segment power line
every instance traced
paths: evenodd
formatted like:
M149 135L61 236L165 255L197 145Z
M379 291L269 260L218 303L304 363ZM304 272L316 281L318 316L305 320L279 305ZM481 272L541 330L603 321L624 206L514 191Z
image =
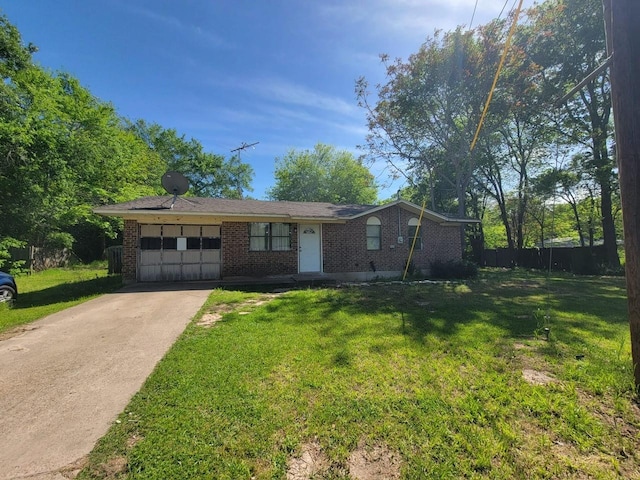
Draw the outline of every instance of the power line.
M472 27L475 16L478 4L478 0L476 0L475 3L471 19L469 23L469 31Z
M474 149L485 118L500 74L507 54L510 47L511 40L513 36L523 2L523 0L519 0L519 3L514 15L514 19L506 40L504 50L502 55L486 102L480 120L470 147L470 152Z

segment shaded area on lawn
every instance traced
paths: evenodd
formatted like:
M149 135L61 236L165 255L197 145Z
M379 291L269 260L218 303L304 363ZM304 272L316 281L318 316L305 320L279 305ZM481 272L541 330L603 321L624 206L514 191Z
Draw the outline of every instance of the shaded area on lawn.
M87 280L76 281L60 284L39 290L32 291L24 293L20 293L18 301L13 306L14 309L24 309L41 306L49 305L55 303L72 301L98 294L111 292L122 285L122 281L120 275L110 275Z
M576 278L554 274L550 279L519 271L485 272L472 282L404 285L388 283L363 287L291 291L261 303L259 293L214 290L202 314L220 312L219 321L203 326L194 321L165 358L107 436L99 442L81 478L105 478L103 470L117 460L123 478L285 478L292 458L301 458L310 443L323 459L323 478L348 478L353 452L392 449L402 478L640 478L640 416L634 403L623 282L619 279ZM546 373L555 381L533 386L522 377L524 369ZM536 333L544 323L552 326L549 342ZM587 349L584 359L575 359L575 349Z

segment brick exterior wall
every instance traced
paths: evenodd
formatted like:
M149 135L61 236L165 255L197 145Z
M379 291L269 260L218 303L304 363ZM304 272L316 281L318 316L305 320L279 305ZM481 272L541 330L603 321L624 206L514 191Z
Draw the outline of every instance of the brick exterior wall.
M395 206L356 219L343 224L323 224L323 245L324 273L372 272L374 267L376 271L403 271L405 267L413 239L408 236L408 223L410 218L418 218L418 216L399 207ZM420 233L423 243L423 250L415 250L412 259L415 267L428 272L430 262L437 259L446 260L462 258L458 227L444 226L423 217ZM367 250L366 227L367 219L373 216L377 217L381 223L381 250ZM404 239L403 244L398 244L398 222L400 222L400 234ZM397 219L400 211L400 220Z
M376 271L403 271L408 257L412 239L408 235L408 223L410 218L418 218L415 214L395 206L340 224L322 224L323 272L329 274L364 272L373 272L372 263ZM291 251L249 251L248 222L222 222L221 228L222 250L222 278L238 276L257 277L272 275L298 274L298 224L292 224ZM428 219L423 219L420 231L424 249L414 251L413 260L415 267L427 273L431 262L435 260L456 260L462 258L458 227L441 225ZM139 238L138 222L134 220L125 220L123 240L123 278L125 282L136 281ZM366 222L373 215L381 221L381 250L367 250ZM400 235L405 238L403 244L398 244L398 212L400 212Z
M136 281L137 259L137 253L139 241L138 237L139 233L138 224L136 220L124 220L123 245L123 265L122 270L123 280L126 282L131 282Z
M291 251L249 251L249 228L247 223L237 222L223 222L221 227L222 249L222 278L230 276L239 276L260 277L270 275L298 274L298 251L297 224L292 224Z

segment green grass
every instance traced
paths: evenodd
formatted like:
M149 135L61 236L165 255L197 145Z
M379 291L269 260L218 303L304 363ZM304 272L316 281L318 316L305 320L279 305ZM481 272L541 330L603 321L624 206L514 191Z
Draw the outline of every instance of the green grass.
M245 305L262 294L215 290L202 312L228 312L210 328L191 324L92 453L81 478L178 479L285 479L288 460L299 454L306 443L317 441L327 458L327 470L317 478L348 478L348 458L356 448L383 445L398 455L402 479L481 478L640 478L640 412L634 398L623 279L555 275L551 278L520 271L483 271L477 280L471 282L409 285L383 284L373 287L294 291L282 295L263 305ZM548 385L533 385L523 379L523 369L536 370L556 379ZM550 340L544 340L543 328L550 327Z
M96 264L87 266L78 266L71 268L59 268L47 270L29 275L21 275L16 277L19 293L17 301L11 306L4 304L0 304L0 332L25 324L72 306L104 293L112 291L122 285L121 275L107 275L106 266Z

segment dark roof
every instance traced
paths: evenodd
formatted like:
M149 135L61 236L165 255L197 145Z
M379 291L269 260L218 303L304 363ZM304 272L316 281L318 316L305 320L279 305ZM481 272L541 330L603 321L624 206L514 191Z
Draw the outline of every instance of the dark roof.
M347 218L364 212L375 207L368 205L337 205L329 203L277 201L241 200L201 197L178 197L172 207L173 196L162 196L160 197L146 197L123 203L97 208L96 212L130 212L144 210L171 210L176 213L181 212L228 215L284 216L308 218Z
M156 196L142 198L127 202L95 208L95 213L106 215L131 217L137 213L145 215L154 213L169 214L213 215L227 217L281 217L297 219L319 219L339 221L354 218L369 213L373 213L397 204L409 210L420 213L421 207L404 200L397 200L391 203L382 205L339 205L330 203L250 200L239 200L204 197L179 197L174 201L174 196ZM479 221L472 219L458 219L439 214L425 209L425 216L443 223L474 223Z

